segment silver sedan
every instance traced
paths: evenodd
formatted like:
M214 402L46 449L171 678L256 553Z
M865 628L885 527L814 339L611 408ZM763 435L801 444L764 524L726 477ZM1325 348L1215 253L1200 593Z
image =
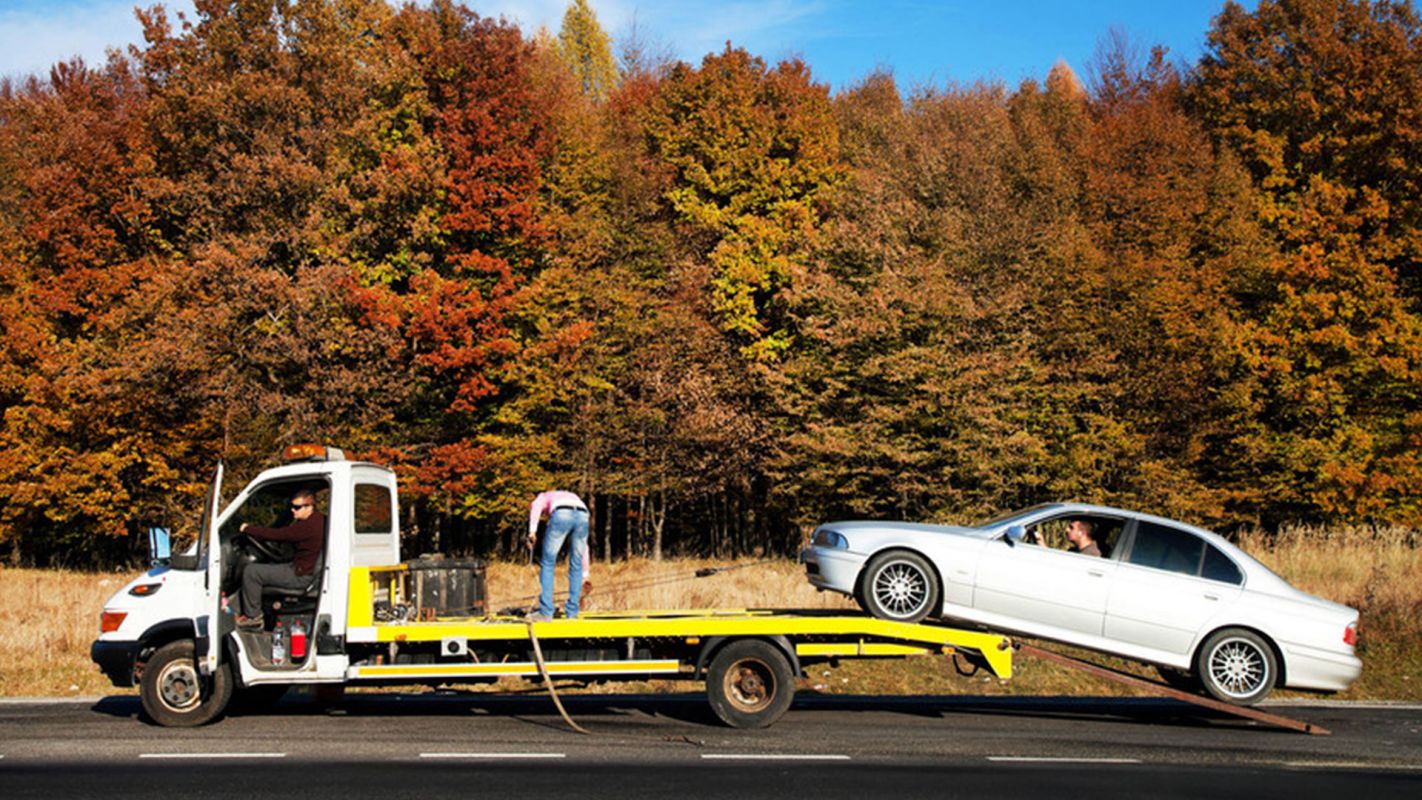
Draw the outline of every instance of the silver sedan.
M812 585L853 596L868 613L880 618L914 623L930 616L1067 643L1155 665L1168 682L1181 688L1201 689L1220 700L1245 705L1259 701L1275 687L1324 691L1345 690L1362 672L1355 650L1358 614L1354 609L1300 591L1223 537L1205 530L1152 515L1101 506L1059 503L1037 506L965 527L860 520L819 525L801 556Z

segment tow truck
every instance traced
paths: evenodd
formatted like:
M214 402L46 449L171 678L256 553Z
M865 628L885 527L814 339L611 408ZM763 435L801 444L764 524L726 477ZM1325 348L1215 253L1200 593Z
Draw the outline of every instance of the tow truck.
M812 665L844 659L953 655L1007 679L1012 673L1012 642L1002 635L929 624L907 624L842 613L733 609L605 612L537 622L488 610L480 566L475 562L424 558L401 561L398 493L395 473L382 465L347 459L339 448L296 444L283 451L284 464L261 471L225 508L219 508L224 468L219 462L207 496L200 533L186 552L174 555L166 528L150 528L151 568L120 589L104 606L90 656L117 687L138 687L146 716L163 726L192 727L218 719L235 697L251 703L274 699L293 685L324 687L411 685L441 686L493 682L505 676L542 680L552 689L550 676L590 682L614 680L704 681L709 704L718 718L733 728L770 726L791 705L797 679ZM301 489L312 491L327 521L325 548L308 587L297 590L264 590L262 631L238 630L232 609L246 564L290 560L277 544L241 535L242 522L281 525L290 497ZM298 622L312 635L301 657L273 660L272 631L279 622L287 632Z

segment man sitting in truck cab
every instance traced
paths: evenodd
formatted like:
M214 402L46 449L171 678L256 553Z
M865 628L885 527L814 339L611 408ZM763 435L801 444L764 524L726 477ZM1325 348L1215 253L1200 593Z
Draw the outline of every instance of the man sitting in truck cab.
M270 528L243 523L240 528L241 533L255 538L293 543L296 547L293 563L256 563L247 565L243 572L239 606L236 622L239 628L249 630L261 630L263 626L261 596L264 585L300 591L310 586L323 547L326 519L315 507L315 496L310 490L302 489L293 494L290 503L293 521L284 527Z

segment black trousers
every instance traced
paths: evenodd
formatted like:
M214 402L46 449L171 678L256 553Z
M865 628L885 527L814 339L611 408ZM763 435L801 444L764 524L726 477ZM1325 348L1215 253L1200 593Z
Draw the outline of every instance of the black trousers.
M249 617L256 617L262 615L261 596L263 586L274 586L286 589L301 590L309 586L313 579L311 575L297 575L293 563L281 564L250 564L245 567L243 574L239 613Z

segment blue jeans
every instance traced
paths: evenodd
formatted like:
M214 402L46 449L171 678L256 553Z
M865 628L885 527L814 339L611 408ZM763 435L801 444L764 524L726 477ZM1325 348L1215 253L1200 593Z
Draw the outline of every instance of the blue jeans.
M566 508L558 508L551 514L545 531L541 558L539 612L551 618L553 614L553 599L556 561L560 551L571 532L572 540L569 550L569 576L570 590L566 608L566 617L577 618L583 582L584 565L583 560L584 546L589 534L589 513L585 510Z

